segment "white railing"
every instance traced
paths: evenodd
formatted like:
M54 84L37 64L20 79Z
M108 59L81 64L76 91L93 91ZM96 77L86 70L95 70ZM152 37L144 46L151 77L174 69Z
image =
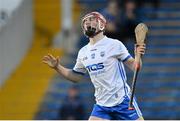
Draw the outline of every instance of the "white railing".
M14 10L6 20L3 26L1 26L0 31L0 87L2 86L3 82L7 79L20 63L23 58L31 46L33 35L33 26L32 7L32 0L24 0L20 3L19 7Z

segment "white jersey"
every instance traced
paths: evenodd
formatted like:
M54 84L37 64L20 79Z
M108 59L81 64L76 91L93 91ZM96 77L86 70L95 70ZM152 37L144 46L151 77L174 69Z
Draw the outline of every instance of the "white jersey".
M109 38L105 36L105 37L93 45L88 44L82 48L80 50L78 54L77 61L74 68L73 69L75 72L84 74L88 71L89 74L92 82L95 88L95 92L96 102L97 104L102 106L111 107L120 104L123 100L125 95L129 95L130 89L126 82L127 78L126 77L126 73L123 65L123 61L125 61L129 58L131 57L126 48L120 41L113 39Z

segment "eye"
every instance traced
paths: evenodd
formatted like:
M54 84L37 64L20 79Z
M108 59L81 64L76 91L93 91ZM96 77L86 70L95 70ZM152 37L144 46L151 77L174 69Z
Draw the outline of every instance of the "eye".
M95 20L95 17L90 17L89 20L91 21Z
M84 23L88 20L86 18L83 23Z

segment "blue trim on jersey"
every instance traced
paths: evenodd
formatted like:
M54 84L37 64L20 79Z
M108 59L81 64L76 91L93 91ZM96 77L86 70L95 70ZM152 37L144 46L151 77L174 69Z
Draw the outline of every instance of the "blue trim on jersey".
M72 70L74 73L82 75L86 75L84 73L73 70Z
M122 70L123 80L125 80L125 76L123 68L121 64L122 63L119 63L121 70Z
M133 56L129 55L123 60L121 61L124 62Z
M140 115L138 114L138 110L140 113L140 111L137 107L133 110L129 110L128 107L130 99L129 99L127 95L126 98L125 96L123 102L115 106L109 107L102 106L95 104L93 108L93 110L91 114L91 116L95 116L103 119L114 120L137 120L140 116L141 118L142 114ZM133 106L135 106L134 103Z
M120 65L122 69L122 73L124 77L123 82L124 80L126 92L128 93L128 89L126 85L126 80L127 80L125 72L125 70L122 65L122 63L120 63Z
M136 110L139 116L142 116L142 114L138 106L136 97L134 95L134 102L133 100L134 105L137 109Z
M141 116L142 116L142 113L141 113L139 108L135 99L134 98L133 104L134 102L134 106L138 115Z
M125 82L123 78L123 73L122 75L123 71L121 67L119 62L118 61L118 65L121 77L123 81L124 89L125 95L127 95Z
M125 71L125 69L124 69L122 64L124 63L120 63L120 65L123 71L122 72L122 73L124 77L125 88L127 93L128 93L128 89L126 85L126 81L127 79Z

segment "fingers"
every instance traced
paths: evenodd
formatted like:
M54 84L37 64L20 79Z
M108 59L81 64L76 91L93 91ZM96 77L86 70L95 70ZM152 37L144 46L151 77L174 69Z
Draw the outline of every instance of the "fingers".
M56 58L50 54L49 55L49 52L47 56L51 59L55 60Z
M50 54L49 54L45 56L44 56L42 60L43 63L48 64L50 63L48 62L59 61L59 57L56 57L56 58Z
M139 45L136 44L135 46L135 50L136 54L139 54L144 55L145 54L146 46L145 44Z
M44 55L43 60L56 60L56 58L50 54L49 54L45 56Z
M146 44L135 44L135 48L140 47L146 47Z
M50 59L49 56L44 56L42 60L42 62L47 64Z
M145 51L146 47L145 45L142 45L136 48L140 49L144 49Z
M145 53L145 49L141 49L137 50L137 53L144 55Z
M60 60L59 56L57 56L56 59L58 64L59 64Z

